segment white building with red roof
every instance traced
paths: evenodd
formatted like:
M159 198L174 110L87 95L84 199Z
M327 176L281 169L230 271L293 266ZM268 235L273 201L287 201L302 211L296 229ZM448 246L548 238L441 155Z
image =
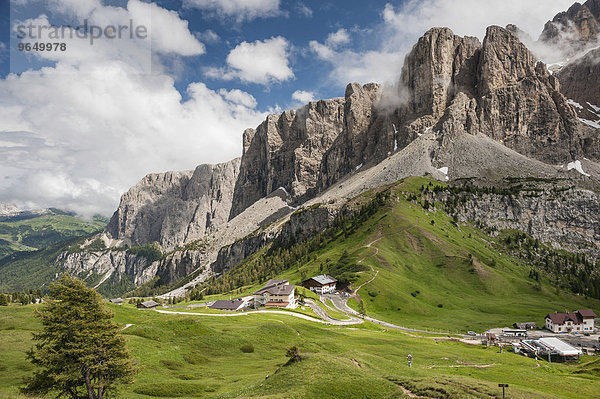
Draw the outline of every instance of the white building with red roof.
M594 322L596 315L592 310L588 309L567 313L559 313L559 312L548 314L546 317L546 322L545 327L549 330L555 333L565 333L576 332L583 333L587 332L589 333L593 332L595 327Z
M296 306L295 297L295 285L290 285L289 280L271 279L266 283L264 287L254 293L254 301L256 306L293 308Z

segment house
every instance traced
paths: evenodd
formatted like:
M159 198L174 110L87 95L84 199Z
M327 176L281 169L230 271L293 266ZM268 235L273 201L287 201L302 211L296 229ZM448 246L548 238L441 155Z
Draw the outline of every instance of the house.
M123 302L123 299L121 298L116 298L114 299L110 299L109 302L115 304L119 304L120 306Z
M526 330L537 330L538 328L537 323L533 322L526 322L524 323L514 323L513 326L515 329Z
M264 287L254 293L254 302L256 307L260 306L273 307L294 308L296 305L294 294L295 294L295 285L290 285L289 280L271 279L266 283Z
M596 315L591 309L584 309L569 313L554 313L546 315L546 321L545 328L555 333L586 332L594 332L594 319Z
M334 292L336 288L337 280L331 276L327 275L318 275L307 280L303 282L303 287L308 289L319 294L325 294Z
M149 300L138 304L137 307L137 308L142 309L153 309L161 305L153 300Z
M221 310L234 311L238 311L242 310L248 306L248 302L241 299L236 299L232 300L218 300L208 307L211 309Z

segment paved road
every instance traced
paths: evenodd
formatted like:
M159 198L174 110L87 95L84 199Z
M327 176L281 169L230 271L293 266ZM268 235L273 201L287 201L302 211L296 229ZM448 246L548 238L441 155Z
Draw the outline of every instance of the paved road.
M362 318L358 312L351 308L347 304L347 298L343 298L342 296L338 295L327 294L322 296L325 298L330 299L336 308L340 311L344 313L353 315L358 316ZM422 330L408 328L400 326L369 317L365 315L364 319L372 322L389 328L396 329L408 332L431 334L440 335L447 335L447 333L441 332L426 331Z
M354 325L363 323L363 320L352 316L345 315L350 318L344 320L342 319L337 319L330 316L326 311L313 301L309 299L306 299L305 302L317 315L330 324L335 325Z

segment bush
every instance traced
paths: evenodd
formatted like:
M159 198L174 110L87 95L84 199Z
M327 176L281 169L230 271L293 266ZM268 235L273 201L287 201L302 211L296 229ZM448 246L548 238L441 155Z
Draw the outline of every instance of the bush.
M379 294L379 292L377 291L373 291L369 290L368 293L368 295L374 298L378 296Z
M245 344L239 349L244 353L253 353L254 351L254 346L251 344Z
M439 308L443 308L443 304L438 304L437 307Z

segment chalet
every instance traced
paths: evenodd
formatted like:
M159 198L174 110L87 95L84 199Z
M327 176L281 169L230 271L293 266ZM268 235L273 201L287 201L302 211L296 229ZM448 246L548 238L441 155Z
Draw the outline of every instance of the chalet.
M119 304L120 306L123 302L123 299L121 298L116 298L114 299L110 299L109 302L115 304Z
M594 319L596 315L592 310L586 309L584 310L579 310L569 313L554 313L546 315L546 322L545 327L549 330L555 333L586 332L594 332Z
M319 275L311 278L303 282L303 286L308 289L319 294L325 294L334 292L336 288L337 280L329 275Z
M295 286L289 284L289 280L271 279L266 283L264 287L254 293L254 302L255 306L277 307L288 308L292 308L296 306L294 294L295 294Z
M248 306L248 302L241 299L237 299L233 300L218 300L208 307L211 309L231 311L240 311Z
M147 301L137 304L137 308L142 309L153 309L161 305L153 300L148 300L150 301Z

